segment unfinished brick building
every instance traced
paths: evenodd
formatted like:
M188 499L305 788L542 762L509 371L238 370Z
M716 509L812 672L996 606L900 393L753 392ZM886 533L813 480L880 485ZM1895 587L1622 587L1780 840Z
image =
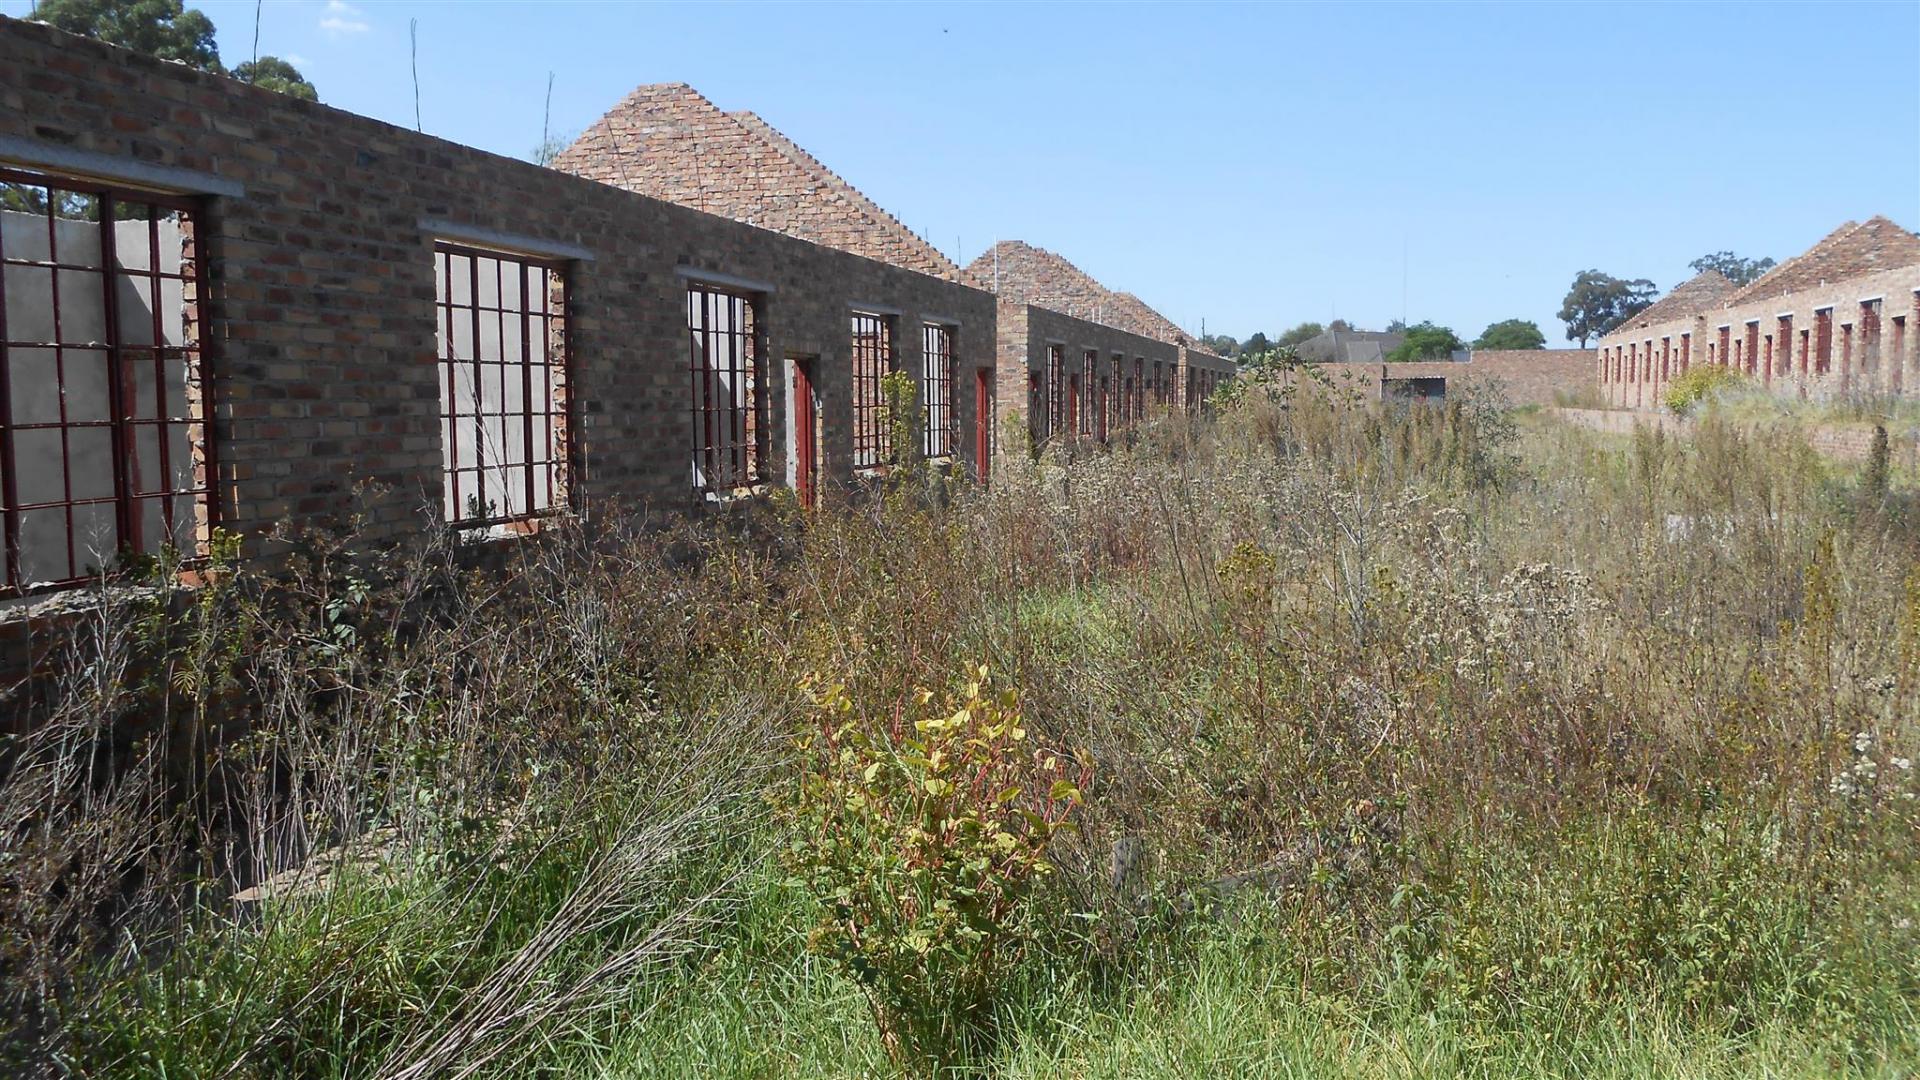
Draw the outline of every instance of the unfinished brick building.
M973 279L991 288L998 300L998 405L1001 418L1023 413L1028 436L1037 443L1053 437L1108 438L1113 431L1139 422L1153 408L1197 408L1235 369L1233 363L1197 346L1187 333L1129 293L1114 293L1061 256L1019 241L1001 241L967 267Z
M432 520L491 534L531 531L552 510L610 504L684 510L784 484L806 497L895 458L877 387L886 371L916 372L924 390L918 437L969 470L982 462L955 449L977 423L976 400L954 386L992 385L995 299L947 265L881 261L449 142L24 22L0 18L0 197L5 198L0 241L0 516L5 528L5 592L15 595L82 580L123 550L203 549L215 525L240 533L254 552L277 521L364 518L372 539L399 537Z
M553 164L565 171L953 281L989 288L998 297L996 379L972 387L977 414L1023 415L1036 442L1059 434L1106 438L1110 430L1138 419L1152 406L1174 407L1201 401L1234 369L1231 363L1192 345L1189 335L1131 294L1112 292L1058 256L1016 241L1000 243L963 270L780 132L750 112L725 112L684 83L641 86L582 134ZM976 432L975 458L985 461L991 435Z
M1741 288L1712 271L1699 275L1600 340L1597 372L1603 396L1612 407L1657 410L1670 383L1698 363L1726 366L1775 393L1809 399L1880 395L1920 397L1920 238L1882 216L1860 223L1848 222L1803 253Z

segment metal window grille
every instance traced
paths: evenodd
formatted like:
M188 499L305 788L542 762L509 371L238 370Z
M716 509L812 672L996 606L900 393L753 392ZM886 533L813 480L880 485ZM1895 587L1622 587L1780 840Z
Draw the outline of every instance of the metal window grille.
M923 328L921 394L923 417L923 453L927 458L950 457L953 451L954 427L953 392L954 367L951 328L936 324L925 324Z
M1043 435L1049 436L1063 433L1065 428L1065 406L1066 400L1064 346L1054 344L1048 348L1048 367L1046 389L1046 406L1047 424Z
M1145 362L1143 358L1136 358L1135 364L1134 381L1135 396L1134 415L1136 419L1144 419L1148 395L1146 380Z
M763 362L758 342L756 305L749 297L701 283L688 284L687 313L692 420L691 480L696 493L722 495L765 481L766 398Z
M502 526L547 513L562 504L565 454L565 275L561 263L437 242L435 246L444 475L443 513L448 523L465 528Z
M1087 350L1083 356L1083 370L1081 380L1081 406L1079 410L1079 434L1090 437L1095 431L1094 414L1097 407L1095 382L1097 377L1098 353L1093 350Z
M1831 309L1823 309L1815 312L1816 327L1815 340L1815 374L1827 374L1831 369L1833 334L1832 313Z
M852 392L854 419L854 465L855 469L874 468L892 461L891 435L886 423L883 379L892 369L894 358L893 326L890 318L876 314L855 312L851 318L853 381Z
M1030 371L1028 377L1028 432L1031 442L1038 443L1042 438L1041 424L1044 418L1044 408L1042 378L1039 373Z
M213 519L211 480L216 465L208 421L211 380L201 347L201 263L195 251L197 218L193 202L60 177L0 169L0 519L4 519L5 593L74 584L111 565L123 553L153 554L169 548L191 557L201 556Z
M1881 327L1881 302L1877 300L1862 302L1860 306L1859 327L1861 354L1861 369L1864 374L1877 374L1879 368Z

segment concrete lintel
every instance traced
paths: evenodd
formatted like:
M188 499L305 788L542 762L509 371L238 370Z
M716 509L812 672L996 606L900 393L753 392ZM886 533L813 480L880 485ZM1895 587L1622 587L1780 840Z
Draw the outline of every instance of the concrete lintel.
M773 284L715 271L709 271L694 267L682 265L675 268L676 275L683 279L748 292L771 294L777 290Z
M861 301L849 301L847 306L854 312L876 315L899 317L904 315L903 309L885 305L874 304Z
M955 329L963 325L962 320L946 316L921 312L920 317L923 324L934 325Z
M506 232L443 219L424 217L417 223L421 231L449 241L542 258L594 261L595 256L590 250L573 244Z
M0 161L153 190L178 194L211 195L240 198L246 194L242 184L216 175L188 169L139 161L126 157L15 136L0 135Z

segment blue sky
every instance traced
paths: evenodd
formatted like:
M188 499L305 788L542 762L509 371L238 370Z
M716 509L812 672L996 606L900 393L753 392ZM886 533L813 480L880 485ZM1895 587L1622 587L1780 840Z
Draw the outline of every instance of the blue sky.
M1470 338L1498 318L1533 318L1559 344L1558 304L1575 272L1590 267L1672 288L1694 256L1721 249L1785 259L1844 221L1881 213L1920 228L1920 4L1425 4L1039 5L503 3L267 0L259 49L294 59L329 104L412 127L407 24L418 19L421 112L426 132L501 153L527 157L539 141L549 71L555 131L576 133L641 82L688 81L725 109L754 109L948 253L968 260L996 239L1023 239L1060 252L1113 288L1133 291L1183 325L1241 336L1340 315L1365 328L1402 315L1446 323ZM188 0L214 18L229 65L251 55L254 3ZM25 15L29 2L0 0L0 12Z

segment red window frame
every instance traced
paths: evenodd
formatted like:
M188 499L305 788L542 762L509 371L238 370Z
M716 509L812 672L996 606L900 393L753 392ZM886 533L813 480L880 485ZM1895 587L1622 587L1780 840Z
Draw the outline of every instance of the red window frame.
M885 421L884 378L893 370L895 353L894 323L892 317L879 313L856 311L851 314L850 348L852 373L853 439L853 465L856 470L878 468L893 462L894 454L889 426Z
M0 596L70 586L89 580L99 567L83 555L155 554L171 546L190 563L203 557L217 514L211 486L218 469L211 429L212 375L203 345L205 268L197 240L203 211L198 200L49 174L0 168L0 191L13 197L10 212L46 220L45 252L31 240L0 245L0 520L4 522L5 574ZM82 289L100 297L97 323L88 308L76 303L72 314L88 313L77 330L64 316L60 298ZM36 339L17 321L9 327L9 307L18 312L45 311L50 334ZM177 262L162 254L161 221L178 217L180 250ZM169 329L162 313L174 289L180 293L181 324ZM129 295L148 300L143 318L126 318ZM112 527L113 551L82 549ZM95 223L91 238L60 222ZM51 540L44 548L25 539L44 530ZM19 235L33 236L38 227L24 223ZM99 406L90 408L88 390L97 390ZM43 464L57 449L58 467ZM58 533L38 528L58 520ZM102 454L107 465L87 469Z
M566 415L569 361L566 342L567 276L565 261L435 240L434 246L443 468L443 517L455 529L472 529L523 524L565 508L569 434ZM463 408L462 390L470 390L471 409Z
M687 322L692 415L691 482L697 494L719 498L769 481L767 436L769 407L764 349L759 337L760 324L757 298L753 294L690 280L687 293Z
M1065 376L1065 345L1048 345L1046 385L1046 424L1043 435L1048 437L1065 432L1066 391Z
M953 454L954 434L953 384L955 368L953 349L953 328L942 324L928 323L923 325L921 390L923 431L923 454L929 458L947 458Z
M1090 436L1094 435L1095 386L1098 364L1098 350L1086 350L1083 354L1083 368L1080 387L1082 398L1079 413L1079 435Z

